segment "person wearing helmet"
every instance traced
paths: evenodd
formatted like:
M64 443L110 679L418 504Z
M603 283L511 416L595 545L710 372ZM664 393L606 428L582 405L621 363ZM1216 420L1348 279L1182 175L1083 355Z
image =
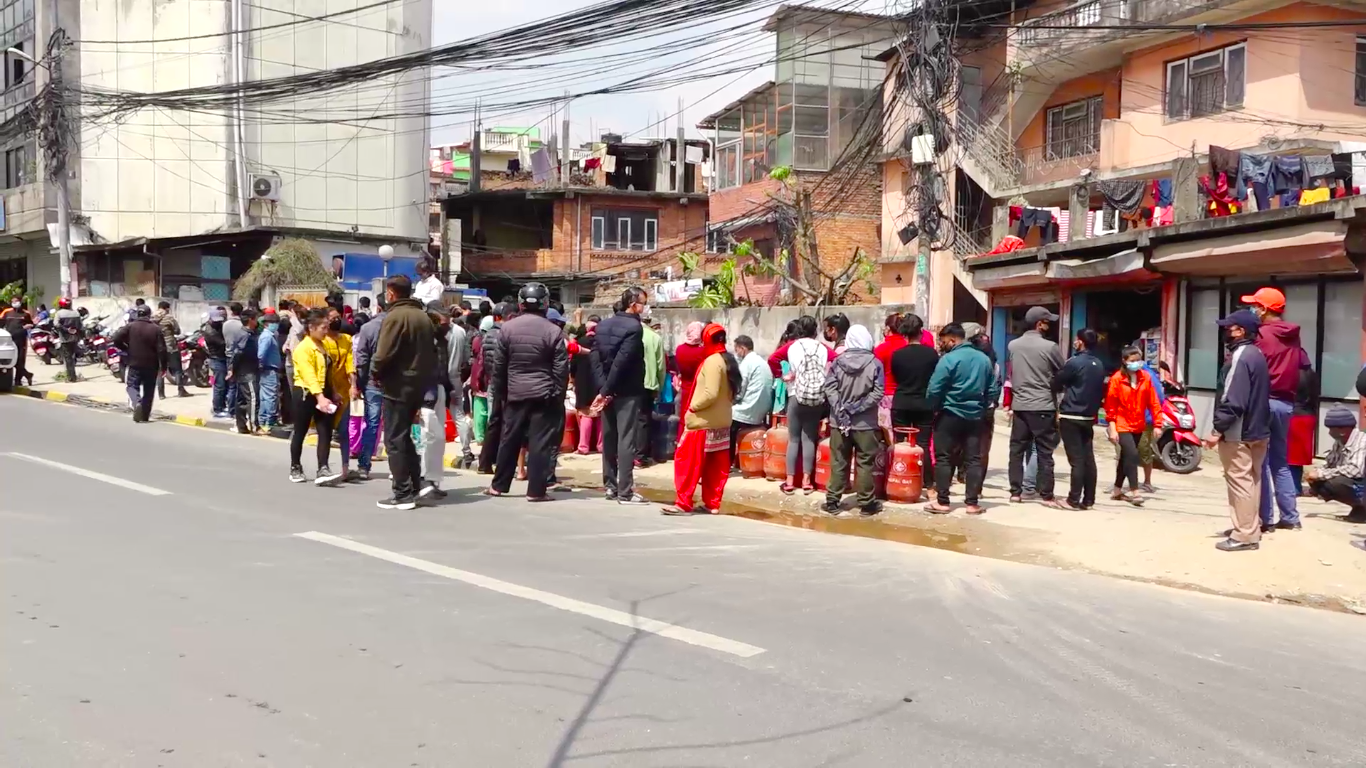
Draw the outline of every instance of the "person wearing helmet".
M77 346L83 332L82 323L82 314L72 309L71 299L64 297L58 301L58 309L54 316L54 323L59 331L60 350L66 369L66 381L73 382L78 380L75 368L75 361L77 353Z
M549 291L542 283L532 282L522 287L518 294L519 314L504 324L497 340L496 364L491 374L491 390L495 400L501 398L505 405L502 423L502 433L492 481L485 493L491 496L503 496L509 492L519 453L527 448L528 478L527 500L548 501L547 482L550 476L549 461L560 435L556 433L563 418L563 403L568 379L568 355L560 328L548 319Z

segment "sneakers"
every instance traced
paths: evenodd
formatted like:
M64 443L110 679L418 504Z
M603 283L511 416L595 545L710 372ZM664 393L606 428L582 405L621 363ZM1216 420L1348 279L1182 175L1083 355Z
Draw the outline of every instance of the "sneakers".
M301 466L295 466L291 468L289 478L292 483L302 483L307 482L307 478Z
M641 506L651 504L645 497L637 493L634 493L629 496L625 497L618 496L617 501L620 505Z
M879 501L874 501L866 505L861 506L859 511L861 516L870 517L878 514L883 511L883 504Z
M408 511L416 509L417 505L415 500L411 499L400 499L391 496L377 502L376 505L379 509Z
M1298 522L1292 523L1288 523L1284 521L1280 521L1274 524L1274 528L1278 530L1302 530L1302 524Z
M606 501L615 502L619 500L616 490L606 490L604 497Z
M433 483L425 483L418 494L419 498L431 498L442 499L447 497L448 493L438 487Z
M839 515L841 511L840 504L837 502L826 501L821 506L821 510L832 515Z
M355 473L355 480L362 482L370 480L370 469L360 468Z
M334 472L327 466L325 465L320 467L314 481L315 486L329 486L334 484L341 480L342 474Z

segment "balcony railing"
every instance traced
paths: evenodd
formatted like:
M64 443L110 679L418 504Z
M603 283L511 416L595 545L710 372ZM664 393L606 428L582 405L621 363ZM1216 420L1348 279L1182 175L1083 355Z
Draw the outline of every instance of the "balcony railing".
M1047 146L1020 149L1017 153L1021 170L1021 185L1028 185L1073 179L1082 171L1093 167L1097 163L1099 144L1098 137L1085 139L1067 140Z
M23 109L26 104L35 97L35 83L31 77L27 82L6 89L0 96L0 123L10 120Z
M1169 21L1224 4L1226 0L1084 0L1053 12L1022 22L1016 31L1015 44L1022 47L1052 44L1060 41L1075 42L1079 35L1085 35L1087 39L1132 34L1126 30L1104 29L1087 31L1086 27L1108 27Z

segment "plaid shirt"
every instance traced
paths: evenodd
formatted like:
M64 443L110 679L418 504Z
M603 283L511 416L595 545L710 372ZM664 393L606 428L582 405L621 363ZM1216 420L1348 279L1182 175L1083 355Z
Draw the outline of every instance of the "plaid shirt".
M1366 465L1366 433L1356 429L1345 443L1335 443L1326 456L1326 465L1320 474L1321 478L1325 480L1335 477L1343 477L1359 480L1363 478L1363 469Z

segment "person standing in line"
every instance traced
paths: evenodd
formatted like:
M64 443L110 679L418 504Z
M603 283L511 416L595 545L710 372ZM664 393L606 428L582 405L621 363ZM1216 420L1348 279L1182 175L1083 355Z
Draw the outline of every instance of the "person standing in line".
M990 467L990 454L995 432L995 416L1000 394L1003 388L1003 376L996 352L991 343L991 339L982 325L974 322L962 323L969 344L987 356L992 366L993 390L998 395L989 402L979 425L979 441L981 449L981 464L984 476ZM1025 483L1027 488L1032 487L1036 471L1032 473L1027 471ZM965 481L961 465L958 470L960 482Z
M702 333L706 325L699 321L693 321L686 327L684 342L676 348L674 356L676 371L675 388L679 395L676 405L678 415L685 414L688 408L691 395L695 385L696 374L706 356L702 341ZM684 428L680 415L678 439L681 439Z
M25 307L23 297L16 295L11 301L11 305L0 313L0 324L10 335L17 348L17 358L14 369L13 383L22 384L26 377L31 387L34 375L26 369L26 359L28 348L28 333L34 324L33 317Z
M371 309L371 299L367 296L361 296L358 300L358 306L353 316L353 321L357 328L362 328L373 316Z
M706 354L697 372L695 386L684 416L684 434L675 451L674 466L676 498L674 505L663 508L663 515L685 516L694 514L694 495L700 482L703 508L707 514L719 514L731 462L729 452L732 408L741 385L740 365L726 349L726 330L715 323L705 326L701 336Z
M898 330L905 343L891 355L891 371L887 376L888 381L896 381L896 391L892 403L892 428L912 428L916 430L913 436L915 442L923 451L923 477L927 487L934 481L934 457L931 452L931 440L935 414L928 399L928 388L939 361L939 355L935 347L922 344L923 320L913 313L902 316Z
M1144 415L1146 411L1157 412L1160 408L1151 378L1144 371L1143 351L1130 345L1122 350L1122 367L1111 376L1107 384L1105 399L1105 408L1108 425L1108 437L1119 449L1115 481L1111 496L1112 500L1124 501L1137 506L1143 504L1138 481L1138 467L1140 462L1139 445L1145 426ZM1123 491L1123 481L1128 478L1130 492L1126 495Z
M1157 459L1156 435L1153 426L1160 419L1161 407L1166 399L1166 393L1159 374L1153 367L1145 363L1141 371L1149 380L1157 397L1158 410L1145 410L1145 429L1138 441L1138 460L1142 475L1142 480L1139 488L1145 494L1155 494L1157 489L1152 485L1152 476Z
M317 433L317 472L314 482L316 486L331 486L342 478L330 469L329 462L333 430L333 417L338 408L329 376L330 362L327 357L324 346L328 328L327 314L320 310L313 310L306 315L304 322L307 332L304 339L295 346L293 354L295 378L294 383L294 420L290 443L290 482L302 483L307 481L301 462L303 444L311 426Z
M785 494L791 495L795 492L799 455L802 463L802 490L809 495L815 491L814 474L820 423L826 416L827 408L824 385L827 366L836 357L830 347L816 340L817 323L814 317L808 315L798 318L798 337L786 349L790 372L787 420L789 439L786 458L786 478L779 489Z
M240 302L231 302L227 307L228 316L222 327L225 351L231 349L240 342L241 337L244 333L244 327L241 317L243 306ZM234 418L239 409L239 404L237 383L232 375L231 357L227 357L228 363L226 367L228 373L225 397L225 409L229 418Z
M422 257L415 268L419 279L418 283L413 288L413 298L425 306L433 302L440 303L445 287L441 280L436 276L434 267L430 258Z
M370 360L371 377L379 383L383 398L381 417L391 476L392 495L376 503L380 509L410 510L416 507L421 480L420 465L412 435L412 427L425 393L436 376L436 350L432 323L422 304L412 298L412 283L405 275L399 275L389 279L386 285L388 308L377 337L375 350Z
M232 415L228 410L228 395L229 387L227 359L227 345L223 329L227 319L225 310L217 308L210 310L208 320L203 329L203 338L206 355L206 361L212 376L212 396L211 411L214 418L228 418Z
M277 335L284 363L284 375L281 381L280 413L282 424L293 424L293 385L294 377L292 355L293 348L299 341L294 332L295 328L302 325L300 315L304 310L288 299L279 302L277 314L280 318Z
M961 456L965 474L965 513L978 516L985 511L979 503L985 474L981 461L980 436L983 415L999 394L989 357L967 342L962 325L951 323L941 328L938 344L943 351L927 389L927 396L931 409L938 413L934 431L936 498L924 508L933 515L951 513L950 492L954 469L954 456Z
M76 382L80 380L75 368L78 344L83 335L83 323L80 313L72 309L71 300L65 297L58 300L53 318L57 334L58 344L65 367L66 382Z
M561 401L553 431L555 436L548 464L547 488L553 490L569 490L560 483L557 474L561 440L567 424L567 412L563 400L568 391L570 374L569 340L565 335L566 318L561 310L562 305L558 302L551 302L545 318L558 328L560 344L565 350L566 358L564 372L564 379L561 383Z
M501 364L498 358L499 350L498 340L504 323L515 314L513 307L505 302L501 302L493 308L492 322L483 335L481 347L481 384L484 391L488 414L485 429L485 440L481 442L478 473L490 475L494 473L494 463L499 453L502 431L504 403L498 399L498 394L492 390L492 374Z
M642 316L648 305L648 294L638 286L626 289L617 305L617 312L597 325L597 340L592 353L597 360L601 390L590 411L594 415L601 414L603 426L603 476L607 500L614 500L623 505L643 505L649 502L634 490L634 460L638 436L639 410L643 401L645 374Z
M873 338L865 326L855 324L844 334L845 350L836 357L824 376L823 389L829 409L830 430L830 478L822 510L831 514L840 514L840 502L847 486L851 460L855 465L854 487L861 516L872 516L882 511L882 504L875 497L874 469L878 453L883 450L882 433L878 423L878 409L883 397L883 382L886 376L881 363L873 353Z
M471 366L470 361L471 345L468 339L469 332L465 315L450 322L446 341L449 354L448 377L452 387L448 395L448 408L457 430L457 435L461 448L460 468L474 469L476 461L471 449L472 427L469 413L466 383L469 379Z
M653 419L655 404L659 396L665 374L666 365L662 337L648 322L648 311L642 318L642 341L645 359L644 391L641 397L642 402L637 426L638 440L636 456L636 467L646 467L654 464L653 441L654 436Z
M601 418L589 415L590 410L600 391L600 384L596 361L592 353L596 343L596 329L598 322L593 315L580 329L577 343L579 350L571 359L575 405L577 413L579 440L576 452L580 455L587 455L602 448L601 427Z
M166 350L165 368L162 373L162 379L158 383L160 396L165 400L165 379L172 379L177 388L177 397L188 397L192 395L185 389L185 375L182 365L178 338L181 333L181 328L173 313L169 301L159 301L154 318L161 332Z
M519 290L519 314L504 325L498 339L497 366L493 369L491 387L496 397L503 396L506 406L494 476L485 494L491 496L505 496L510 490L519 453L527 449L527 500L534 502L550 501L546 484L552 472L548 464L560 437L555 428L563 423L565 389L568 378L568 353L560 327L548 319L549 291L542 283L530 282Z
M1304 479L1310 495L1328 502L1342 503L1350 508L1343 520L1356 523L1366 522L1366 506L1363 502L1363 475L1366 468L1366 432L1358 431L1356 418L1352 410L1344 406L1335 405L1325 414L1324 423L1333 441L1323 467L1309 466L1304 472Z
M445 432L446 416L453 388L450 376L449 316L445 307L438 302L430 302L425 306L432 325L434 344L435 375L425 392L417 420L418 430L417 450L419 458L419 473L418 498L446 498L447 492L440 487L444 474Z
M1094 452L1094 430L1099 410L1106 396L1107 384L1104 365L1093 353L1099 341L1099 334L1091 329L1082 329L1077 334L1073 344L1074 354L1053 377L1053 390L1061 394L1058 428L1071 470L1070 483L1066 503L1069 508L1077 510L1089 509L1095 505L1098 473Z
M1226 482L1232 527L1227 533L1227 538L1215 545L1219 550L1231 552L1258 550L1263 528L1259 523L1260 484L1265 481L1262 469L1272 432L1271 379L1265 356L1255 344L1261 322L1250 310L1238 310L1217 322L1225 329L1227 344L1231 352L1227 375L1213 414L1212 432L1205 442L1206 447L1218 450Z
M1054 452L1059 441L1056 422L1057 406L1052 386L1053 378L1065 362L1057 344L1045 336L1059 317L1042 307L1033 307L1026 312L1025 321L1030 329L1008 344L1013 414L1010 439L1009 482L1011 503L1022 502L1025 456L1028 446L1034 446L1038 467L1037 492L1044 505L1057 508L1064 508L1054 497Z
M334 430L341 453L341 482L357 479L350 473L350 406L353 394L356 390L356 370L354 356L353 336L343 330L347 326L340 311L335 306L328 309L328 330L323 344L329 361L329 377L337 409L333 419Z
M884 431L888 443L893 441L893 424L891 412L897 386L897 382L891 363L892 357L896 351L906 346L908 339L899 331L904 317L901 313L892 313L885 318L884 339L874 349L874 355L882 364L885 376L883 402L879 405L878 418L880 428Z
M824 317L823 322L823 339L836 357L844 351L846 336L850 328L850 321L842 312Z
M369 480L375 454L377 449L382 409L384 400L381 386L371 375L370 365L386 313L387 299L382 295L378 300L378 313L363 325L359 333L353 340L353 357L356 369L356 380L364 401L364 423L361 439L360 454L357 460L359 481Z
M741 335L736 337L733 343L740 373L740 383L731 414L730 453L733 467L738 468L737 444L739 435L746 430L767 427L772 406L773 390L773 377L766 363L754 350L754 342L748 335Z
M1301 370L1311 368L1310 359L1300 342L1300 327L1283 319L1286 303L1285 294L1274 288L1267 287L1240 298L1243 303L1249 305L1261 324L1255 342L1266 361L1270 377L1270 441L1264 463L1259 510L1263 530L1300 530L1302 526L1297 505L1297 495L1289 465L1289 435ZM1276 520L1276 507L1280 513L1280 520Z
M228 377L238 393L233 431L244 434L255 434L259 431L258 412L260 397L259 381L260 369L258 346L258 321L254 310L244 309L240 315L242 330L228 350Z
M268 307L261 316L256 348L259 371L259 408L257 414L257 423L261 429L267 431L279 425L278 405L280 380L283 370L283 362L277 334L278 315Z
M149 421L158 374L164 364L165 349L160 330L152 320L150 308L144 304L134 310L134 320L118 329L111 339L111 343L126 354L127 367L125 381L130 402L133 406L133 422L142 423Z

